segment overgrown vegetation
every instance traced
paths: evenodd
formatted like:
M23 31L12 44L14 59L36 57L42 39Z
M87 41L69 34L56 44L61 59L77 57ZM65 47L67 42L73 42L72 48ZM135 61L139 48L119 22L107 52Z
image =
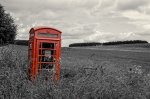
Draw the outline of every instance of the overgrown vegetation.
M93 46L106 45L115 45L128 44L138 44L149 43L147 41L141 40L132 40L128 41L116 41L101 43L96 42L86 43L74 43L69 45L69 47L80 47L89 46Z
M10 15L11 14L6 13L2 5L0 3L0 45L8 43L12 42L10 43L14 42L15 37L16 35L16 26L13 19Z
M86 59L86 61L91 61L87 64L80 59L73 57L72 57L75 62L69 65L70 68L62 68L61 73L61 79L59 83L60 84L56 84L52 82L54 81L47 81L39 77L35 83L32 82L28 79L26 71L27 67L27 51L23 48L20 46L9 45L4 47L0 49L0 98L3 99L59 99L149 99L150 97L150 75L149 73L145 73L140 65L134 65L126 67L123 67L122 69L115 71L110 71L110 69L106 66L109 65L113 65L106 62L102 62L104 63L99 64L95 62L95 54L94 54L90 51L92 53L88 53L84 56ZM68 55L68 57L63 56L65 59L64 67L69 64L66 64L67 60L70 63L71 59ZM69 50L71 49L65 49L65 52ZM64 54L69 55L70 55L69 52ZM81 66L84 64L86 66ZM112 67L114 66L109 66Z

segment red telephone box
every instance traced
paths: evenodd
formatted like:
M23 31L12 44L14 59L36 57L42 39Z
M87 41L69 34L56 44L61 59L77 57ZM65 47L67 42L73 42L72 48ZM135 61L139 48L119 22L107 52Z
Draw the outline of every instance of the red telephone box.
M60 64L61 46L61 31L58 30L53 28L47 27L38 27L34 28L31 28L29 32L29 45L28 50L29 68L29 74L31 78L31 79L35 79L37 77L38 73L42 72L44 70L52 70L53 74L54 81L55 80L59 80L60 78Z

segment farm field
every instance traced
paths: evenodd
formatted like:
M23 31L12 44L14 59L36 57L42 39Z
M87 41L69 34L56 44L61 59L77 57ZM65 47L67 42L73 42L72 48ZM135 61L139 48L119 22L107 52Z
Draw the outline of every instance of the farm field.
M108 67L103 65L108 65L110 69L122 67L127 68L133 65L138 65L142 67L143 69L148 71L149 70L150 62L150 52L149 48L138 49L136 48L137 49L114 48L108 47L90 48L86 47L86 48L79 47L77 48L64 48L62 51L62 68L69 67L67 68L71 68L74 67L75 64L78 64L78 66L75 66L75 68L82 67L88 68L93 68L98 65L102 66L100 65L104 64L102 65L107 68Z
M128 47L113 47L109 46L105 47L82 47L70 48L66 47L62 48L61 74L61 79L59 85L55 86L52 82L45 84L44 81L37 81L37 84L33 85L27 78L25 71L24 71L27 67L27 46L10 45L6 46L0 47L0 53L1 65L0 69L1 91L0 95L2 99L6 97L18 99L24 98L28 99L32 98L33 99L41 99L45 98L60 99L138 99L149 99L150 93L150 48L144 48L138 47L134 48ZM15 68L15 65L20 66ZM12 90L7 90L13 88ZM18 88L19 85L19 90Z

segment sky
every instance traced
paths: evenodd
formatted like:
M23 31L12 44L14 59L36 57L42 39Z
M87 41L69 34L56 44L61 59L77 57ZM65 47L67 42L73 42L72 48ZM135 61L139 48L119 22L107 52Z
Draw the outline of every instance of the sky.
M0 0L0 4L2 4L7 12L8 13L14 18L15 22L18 26L17 35L16 39L19 39L28 40L29 32L30 28L38 26L47 26L55 28L61 31L62 31L62 46L67 46L72 43L87 42L106 42L110 41L131 40L145 40L149 42L150 42L150 0Z

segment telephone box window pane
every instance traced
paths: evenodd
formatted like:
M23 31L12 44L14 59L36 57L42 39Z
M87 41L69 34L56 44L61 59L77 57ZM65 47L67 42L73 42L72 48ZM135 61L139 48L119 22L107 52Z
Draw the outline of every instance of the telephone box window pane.
M42 43L42 48L50 48L54 49L54 43Z
M42 54L39 50L39 55L41 55L41 57L39 57L39 61L46 62L52 62L54 58L53 54L54 56L54 52L51 50L42 50Z
M41 37L48 37L57 38L58 36L58 34L54 34L44 33L38 33L38 36Z
M42 63L41 66L42 64L42 68L48 69L52 69L54 64L52 64Z

